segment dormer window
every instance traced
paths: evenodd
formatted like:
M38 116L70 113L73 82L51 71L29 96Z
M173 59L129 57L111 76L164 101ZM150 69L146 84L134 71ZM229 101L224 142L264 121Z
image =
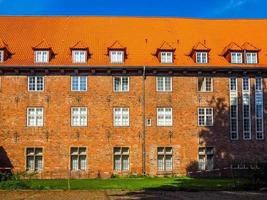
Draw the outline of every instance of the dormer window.
M87 57L87 51L83 50L72 50L72 59L73 63L86 63Z
M249 64L257 64L258 62L258 53L256 52L246 52L246 63Z
M48 63L49 61L49 51L47 50L36 50L35 53L35 63Z
M242 64L243 63L242 56L242 52L231 52L231 63L234 64Z
M4 50L0 50L0 63L4 62Z
M124 51L115 50L111 50L109 51L110 55L110 62L113 63L123 63L124 59Z
M173 52L166 52L162 51L160 54L161 58L161 63L173 63Z
M209 63L208 62L208 53L206 52L196 52L196 63L201 64Z

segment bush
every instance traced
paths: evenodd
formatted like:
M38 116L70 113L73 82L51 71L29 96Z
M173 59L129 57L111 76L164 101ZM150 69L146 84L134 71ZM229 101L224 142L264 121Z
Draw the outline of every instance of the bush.
M11 179L12 175L11 173L6 173L8 172L1 173L0 171L0 182L3 181L5 181Z
M6 180L8 181L4 181L0 182L0 188L3 189L13 190L20 189L29 189L30 187L25 181L19 180Z

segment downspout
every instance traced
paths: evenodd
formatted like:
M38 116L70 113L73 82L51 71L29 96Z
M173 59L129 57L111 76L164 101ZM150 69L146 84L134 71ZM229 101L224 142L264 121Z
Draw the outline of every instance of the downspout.
M145 175L146 175L146 134L145 111L145 86L146 74L146 70L145 66L143 66L142 83L142 122L143 120L142 125L142 143L142 174Z

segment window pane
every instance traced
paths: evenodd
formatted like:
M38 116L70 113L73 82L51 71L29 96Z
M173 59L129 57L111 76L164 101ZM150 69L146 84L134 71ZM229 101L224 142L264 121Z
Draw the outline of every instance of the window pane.
M86 155L82 155L78 158L80 158L79 162L80 160L80 165L79 163L80 167L80 170L86 170Z
M117 155L114 155L114 170L119 171L121 170L121 158L120 160L121 156Z
M171 171L172 169L172 155L166 155L166 171Z
M129 156L127 155L123 155L122 158L122 170L129 170Z
M158 171L164 171L164 155L158 155Z
M78 154L77 156L73 156L72 154L71 159L71 169L74 170L78 170L79 169L78 164Z

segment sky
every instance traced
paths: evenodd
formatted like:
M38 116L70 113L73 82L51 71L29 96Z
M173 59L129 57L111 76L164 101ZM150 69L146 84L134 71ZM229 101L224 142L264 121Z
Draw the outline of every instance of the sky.
M201 18L267 18L267 0L0 0L0 15L60 15L67 16L65 15L108 16L145 16L168 17L178 17Z

